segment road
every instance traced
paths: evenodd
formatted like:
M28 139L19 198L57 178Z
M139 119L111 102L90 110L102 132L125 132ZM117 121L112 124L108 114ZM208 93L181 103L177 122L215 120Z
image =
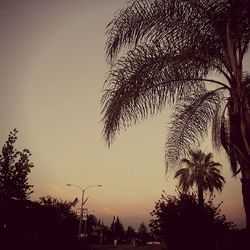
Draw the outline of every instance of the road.
M138 246L134 246L131 244L123 244L121 245L114 246L112 245L92 245L90 248L90 250L161 250L161 246L159 245L149 245L151 246L146 245Z

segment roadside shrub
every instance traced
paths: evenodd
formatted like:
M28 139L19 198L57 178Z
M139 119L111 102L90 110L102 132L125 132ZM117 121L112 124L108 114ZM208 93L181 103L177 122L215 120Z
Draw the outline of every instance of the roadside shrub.
M225 215L221 214L220 208L221 202L219 205L215 206L213 202L213 197L206 201L203 206L198 205L197 194L178 193L178 197L167 195L164 191L161 197L155 204L155 208L150 214L155 218L150 221L150 227L153 234L164 243L167 249L172 250L188 249L197 250L195 249L212 250L220 245L220 249L223 249L228 237L230 229L232 229L236 226L231 222L227 222Z

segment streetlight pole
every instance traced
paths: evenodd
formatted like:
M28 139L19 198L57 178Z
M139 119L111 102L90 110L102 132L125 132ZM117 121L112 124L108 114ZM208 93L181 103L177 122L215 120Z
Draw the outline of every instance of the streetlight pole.
M81 233L82 223L83 216L83 212L84 198L84 194L85 190L83 188L82 193L82 198L81 203L80 216L79 225L78 236L80 242Z
M65 184L68 186L72 186L77 188L81 190L82 191L81 206L80 212L79 227L78 235L79 241L80 241L82 229L82 225L83 213L83 207L86 202L87 202L88 198L86 200L84 197L85 191L90 188L95 187L102 187L102 185L91 185L84 189L77 185L71 184ZM85 233L85 227L84 229L84 235Z

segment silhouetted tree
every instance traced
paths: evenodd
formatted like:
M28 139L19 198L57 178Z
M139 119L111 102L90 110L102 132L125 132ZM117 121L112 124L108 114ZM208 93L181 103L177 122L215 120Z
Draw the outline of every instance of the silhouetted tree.
M17 139L17 134L18 132L15 128L9 135L7 140L2 148L0 158L0 201L7 201L12 199L21 200L25 200L29 199L29 195L33 192L31 189L33 186L28 184L28 175L33 167L33 163L31 163L29 159L31 155L30 151L27 148L22 151L18 151L15 147L15 143Z
M29 197L32 192L32 187L34 186L28 184L28 175L33 165L29 160L31 153L26 149L19 151L14 147L17 139L17 129L14 129L9 135L7 140L2 148L0 156L0 237L2 240L0 244L8 244L10 248L15 245L19 241L19 245L27 239L28 235L31 230L29 226L28 216L27 211L33 206L33 202L29 201Z
M90 213L87 217L86 224L86 232L88 235L88 236L95 231L96 227L97 227L98 221L95 215L91 214Z
M227 221L225 216L220 214L219 205L215 206L211 197L203 206L199 206L197 197L193 194L189 194L179 193L178 197L166 195L164 191L161 198L161 199L156 202L155 207L151 214L155 218L151 220L150 225L152 233L158 238L164 241L167 245L167 249L172 250L190 249L195 250L201 249L206 250L216 250L216 242L225 241L227 237L229 230L234 227L233 223Z
M103 218L101 222L99 229L100 227L99 234L99 243L101 244L110 242L111 240L109 236L110 236L110 228L109 230L108 226L104 225L103 220Z
M40 206L38 210L35 212L37 216L36 222L38 226L37 231L38 236L41 243L45 247L48 245L65 249L68 245L68 248L77 238L78 226L78 222L76 214L72 209L75 204L75 202L66 201L60 200L51 196L44 196L39 198L39 202Z
M213 193L214 189L219 190L217 191L222 191L223 185L225 181L222 175L221 177L220 171L217 167L221 167L221 164L212 160L213 156L213 153L206 154L200 150L196 151L190 151L189 155L190 157L189 159L185 158L180 161L184 164L180 169L176 171L175 178L179 178L179 187L186 193L194 184L197 188L198 194L198 201L199 205L203 205L204 201L204 191L209 190L210 193Z
M38 249L66 249L73 248L73 246L77 241L78 223L76 215L71 209L71 202L63 201L48 196L46 197L41 197L38 202L19 200L9 200L6 207L0 206L0 216L4 223L5 224L1 224L0 233L1 245L6 246L6 249ZM5 225L4 229L2 225ZM5 215L3 212L4 209Z
M136 233L134 228L130 226L128 226L126 233L126 237L127 241L131 241L136 237Z
M166 159L167 167L175 165L196 144L208 133L208 125L212 123L212 137L213 145L217 149L223 146L230 160L232 170L234 174L241 172L242 176L242 191L246 217L247 227L250 228L250 106L250 76L244 71L243 59L247 52L250 39L250 0L134 0L124 9L119 11L108 25L106 48L107 59L110 63L111 69L104 86L105 92L101 101L104 127L103 131L105 140L110 145L119 131L161 111L168 104L176 104L170 129L166 143ZM221 78L213 78L216 72Z
M115 223L115 228L117 229L115 229L118 236L118 237L123 238L125 234L124 228L122 222L121 224L120 220L118 216L117 219Z
M113 231L114 233L115 229L115 223L116 219L114 215L113 217L113 220L110 227L111 231Z
M141 243L144 244L145 244L148 238L148 231L146 225L143 223L141 223L138 230L138 235Z
M122 239L124 237L125 233L124 228L121 222L120 221L119 216L118 218L118 215L116 219L114 215L114 217L111 225L111 230L113 238L117 238Z

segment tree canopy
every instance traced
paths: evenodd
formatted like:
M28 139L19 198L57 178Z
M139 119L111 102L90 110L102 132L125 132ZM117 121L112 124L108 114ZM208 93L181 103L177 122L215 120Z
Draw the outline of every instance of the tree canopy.
M120 239L124 237L125 233L125 231L123 225L120 221L119 217L115 217L115 215L111 224L111 232L113 237L116 238Z
M15 128L9 135L7 140L2 148L0 156L0 199L3 200L17 199L18 200L27 200L32 192L32 188L33 186L28 183L28 175L34 166L30 161L31 152L27 149L25 149L22 151L15 149L15 143L17 139L17 133L19 132Z
M220 170L221 164L212 160L213 155L212 153L206 154L200 150L196 151L190 151L189 158L185 158L181 160L181 168L177 170L174 177L179 179L179 187L185 192L186 192L195 185L197 189L198 193L198 200L200 205L204 203L203 193L208 190L211 194L215 189L221 192L225 181L224 177L220 174Z
M236 226L231 222L227 221L226 217L220 213L219 205L214 205L212 198L204 203L204 206L199 206L197 196L191 193L179 193L177 197L168 195L163 191L161 199L155 203L155 207L151 214L153 218L150 223L150 227L153 234L159 239L164 241L167 246L167 249L173 250L190 249L204 249L212 250L216 249L216 241L222 244L226 242L229 230L234 228Z

